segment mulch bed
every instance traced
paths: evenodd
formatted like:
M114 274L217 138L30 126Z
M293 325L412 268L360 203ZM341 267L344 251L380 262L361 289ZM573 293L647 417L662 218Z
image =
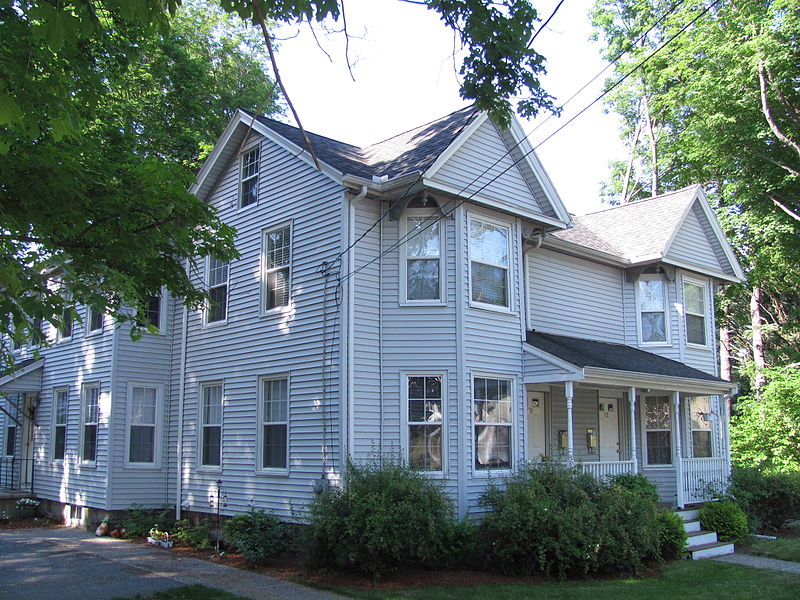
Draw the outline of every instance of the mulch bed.
M56 528L64 526L48 519L36 518L29 518L27 519L13 519L6 523L0 523L0 530L19 529L48 528Z

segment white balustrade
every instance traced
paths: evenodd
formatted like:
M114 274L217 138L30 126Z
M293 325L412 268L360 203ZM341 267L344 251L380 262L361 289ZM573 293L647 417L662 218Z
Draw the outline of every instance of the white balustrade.
M710 499L709 488L720 492L724 492L727 484L728 474L727 460L723 457L714 458L685 458L681 460L682 466L684 501L688 503L702 502Z
M599 461L597 462L583 462L579 464L580 468L585 472L594 474L598 479L606 477L610 478L622 474L635 473L635 467L633 461Z

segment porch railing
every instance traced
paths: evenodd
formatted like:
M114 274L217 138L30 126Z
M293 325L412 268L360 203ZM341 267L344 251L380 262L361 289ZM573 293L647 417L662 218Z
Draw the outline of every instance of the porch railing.
M615 461L599 462L583 462L578 464L583 471L594 474L598 479L606 477L607 478L622 474L635 473L635 467L633 461Z
M728 462L723 456L714 458L682 458L683 497L684 503L691 503L702 502L710 499L709 488L723 493L727 484L728 474Z
M0 490L8 490L28 492L32 493L33 489L33 475L34 459L22 459L11 456L9 457L0 457Z

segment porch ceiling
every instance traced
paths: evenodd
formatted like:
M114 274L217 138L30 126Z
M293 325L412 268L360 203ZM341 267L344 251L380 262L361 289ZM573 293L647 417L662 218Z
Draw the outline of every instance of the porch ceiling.
M39 392L41 387L42 369L44 363L44 359L29 359L16 364L16 369L10 374L0 377L0 392L10 393Z

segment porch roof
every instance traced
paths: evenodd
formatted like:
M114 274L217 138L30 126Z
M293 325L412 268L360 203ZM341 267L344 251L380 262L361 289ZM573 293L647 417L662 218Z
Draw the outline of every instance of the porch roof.
M706 394L728 393L736 388L735 384L676 361L626 345L545 333L529 331L525 339L531 353L549 365L549 369L526 369L525 383L544 383L552 381L584 381L589 383L644 387L654 387ZM560 374L552 372L555 367Z
M40 391L42 370L44 363L43 359L28 359L15 364L15 370L9 374L0 377L0 392L8 393L31 392L36 392Z

